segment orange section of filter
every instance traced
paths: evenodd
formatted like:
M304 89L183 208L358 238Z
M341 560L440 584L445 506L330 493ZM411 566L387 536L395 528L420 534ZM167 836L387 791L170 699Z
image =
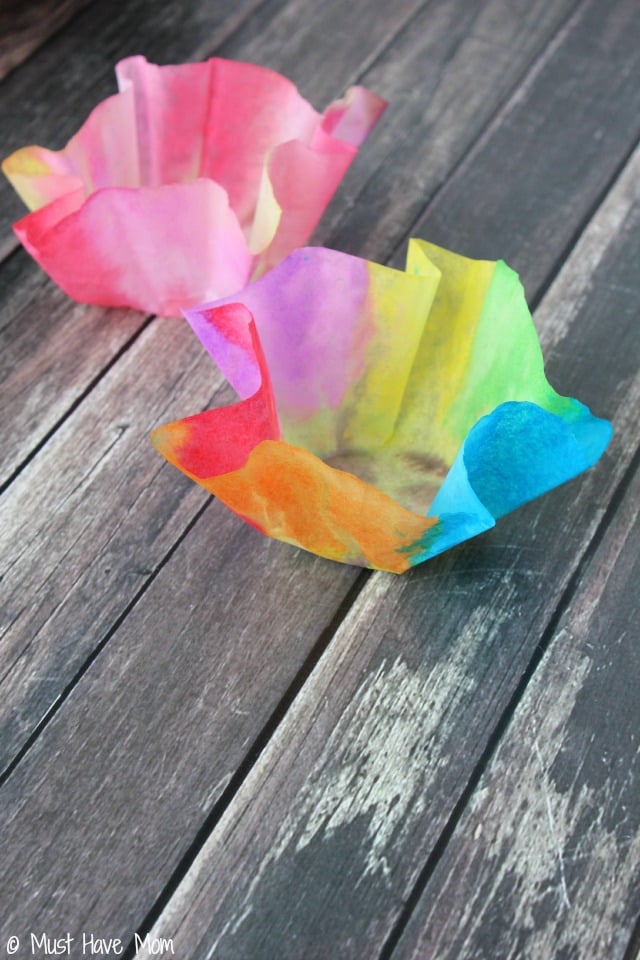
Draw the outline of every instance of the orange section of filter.
M244 467L224 475L200 479L200 483L236 513L262 532L330 559L400 573L410 568L411 544L424 541L426 532L437 527L437 520L412 513L376 488L343 471L331 467L309 452L281 441L264 441L253 449Z

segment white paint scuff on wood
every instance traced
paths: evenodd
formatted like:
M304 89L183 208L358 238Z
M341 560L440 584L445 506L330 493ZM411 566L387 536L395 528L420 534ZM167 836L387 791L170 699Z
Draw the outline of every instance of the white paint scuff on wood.
M445 751L429 751L454 704L470 695L478 680L468 669L468 659L473 657L476 639L499 609L479 604L466 623L461 637L451 647L450 655L432 666L429 672L413 670L402 657L384 661L363 679L321 749L289 815L285 819L229 917L210 947L210 957L227 935L233 935L252 914L255 895L277 860L300 851L313 842L326 842L340 829L363 817L367 821L367 845L358 860L357 876L379 873L387 883L392 881L388 860L389 850L407 845L410 832L426 809L430 785L451 759ZM378 604L392 581L387 575L373 575L340 632L348 633L370 604ZM508 596L513 588L506 574L502 585ZM225 840L220 836L217 843L222 846Z
M358 731L354 738L348 738L344 721L338 723L317 764L317 769L326 770L328 775L311 779L302 809L296 812L296 822L305 824L302 834L297 838L296 849L300 850L318 836L330 836L340 827L363 815L369 818L367 833L371 844L366 853L366 873L379 870L386 873L385 853L393 832L405 821L410 806L414 817L424 809L425 748L436 733L447 708L451 693L447 680L451 669L448 663L440 663L426 681L399 658L389 667L385 662L364 682L354 698L358 705L355 714L347 723ZM447 758L440 758L436 767L445 764Z

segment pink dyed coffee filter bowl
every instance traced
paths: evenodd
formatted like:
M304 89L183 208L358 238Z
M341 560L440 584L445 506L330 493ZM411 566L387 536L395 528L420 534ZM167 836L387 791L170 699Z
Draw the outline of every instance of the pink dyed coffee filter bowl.
M52 279L77 301L112 306L129 306L160 315L178 315L182 307L233 294L307 242L352 160L386 107L385 101L361 87L354 87L319 115L288 79L264 67L215 58L202 63L157 67L139 55L120 61L115 68L119 92L100 103L62 151L29 145L4 160L3 170L31 212L13 226L21 242Z

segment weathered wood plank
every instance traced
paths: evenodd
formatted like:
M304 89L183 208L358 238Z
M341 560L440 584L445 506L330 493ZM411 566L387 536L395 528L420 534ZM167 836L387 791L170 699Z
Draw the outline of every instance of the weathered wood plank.
M277 943L281 958L376 957L508 704L640 440L636 412L640 397L639 346L637 334L638 258L640 251L639 151L537 313L543 343L553 345L551 371L589 387L595 407L613 414L617 432L610 451L597 471L504 519L491 535L472 542L399 580L382 574L371 577L320 662L154 928L154 935L173 936L183 956L248 957L258 960L272 956Z
M143 588L208 496L163 464L149 443L148 434L155 425L208 405L223 381L185 324L156 320L116 365L0 498L0 555L3 559L1 628L0 767L2 771L94 649L107 637L114 624Z
M366 69L384 50L393 48L396 37L414 18L433 6L433 0L405 0L387 9L371 0L355 0L347 6L338 0L327 0L321 5L302 0L266 4L223 44L221 54L232 59L246 59L264 66L282 70L297 86L302 94L319 109L340 95L348 85L360 82ZM380 84L374 90L384 96L386 78L380 77ZM373 135L374 142L379 136L379 126ZM370 138L363 153L371 150Z
M3 452L0 467L0 488L4 485L47 435L68 412L132 338L145 322L143 315L131 310L109 310L76 304L57 288L25 253L17 251L0 265L0 410L0 448Z
M164 553L193 518L201 500L194 495L182 504L182 491L165 495L167 475L161 472L158 490L152 480L155 461L146 441L147 427L163 421L165 397L177 396L176 371L169 363L149 363L155 353L192 369L193 385L171 417L204 407L210 395L211 369L206 357L198 365L169 322L166 344L160 327L123 359L124 366L87 400L27 470L3 505L7 544L13 543L18 525L23 546L19 559L4 573L5 625L2 653L5 678L0 718L5 724L2 765L7 764L80 667L83 660L104 638L159 564ZM75 307L65 313L63 295L54 291L22 254L16 254L17 294L7 304L7 376L0 400L12 418L5 448L18 459L51 428L99 372L108 357L135 329L142 316ZM283 49L284 66L293 68L300 55L300 35L309 43L318 32L312 19L310 32L298 31L296 45ZM140 528L160 529L163 508L166 533L140 550ZM89 479L60 505L61 490L75 473ZM110 453L115 435L110 425L119 421L131 425L116 446L120 462ZM326 56L337 48L334 38L316 39ZM25 403L29 380L38 374L39 382L32 401ZM537 40L540 44L554 22L541 18ZM350 81L334 67L331 82L341 87ZM120 478L134 477L151 486L141 498L142 486ZM133 566L144 574L132 577L130 555L141 557ZM257 40L251 40L251 57L257 59L260 48ZM443 72L451 51L445 46L441 51ZM25 308L21 291L30 291L33 298ZM62 576L52 579L50 573L62 564ZM532 48L525 46L523 66L528 62ZM79 528L87 512L90 520L80 535ZM75 351L68 347L75 337L82 341ZM346 72L353 70L350 57L344 56ZM104 318L105 327L115 322L114 332L100 328ZM333 22L337 23L340 10L349 8L335 7ZM53 306L49 316L45 309L49 295ZM102 560L105 549L112 555L108 564ZM91 337L96 336L95 355L91 349ZM272 43L270 31L259 34ZM55 525L45 519L55 512ZM529 30L528 18L523 19L523 30ZM448 80L456 87L455 71ZM458 1L460 13L468 5Z
M236 520L219 502L212 503L85 675L29 753L3 785L0 817L3 873L0 883L3 922L20 936L32 929L58 928L78 936L88 928L128 940L163 889L164 884L325 629L357 576L355 568L335 566L271 541Z
M60 28L79 10L88 4L91 0L31 0L27 3L22 0L4 0L0 12L0 80L25 59L39 46Z
M445 4L428 11L415 27L436 43L448 45L448 28L453 39L447 50L456 80L441 86L438 63L426 71L427 83L413 85L413 70L420 70L420 57L431 57L432 47L418 50L411 26L393 49L365 74L364 82L378 85L383 75L390 100L396 103L360 168L367 181L360 180L347 208L334 205L322 225L321 239L333 247L386 259L401 245L394 263L404 262L404 238L410 223L412 233L480 258L503 258L526 275L527 292L537 287L557 254L557 233L568 246L586 211L566 201L579 185L595 199L606 187L640 134L640 93L637 82L640 53L637 3L631 0L622 5L590 3L585 14L581 6L539 60L525 84L504 107L463 164L464 191L452 182L435 206L430 202L464 152L457 129L492 117L495 103L508 96L510 85L498 86L496 98L487 103L497 61L507 63L519 53L524 37L513 28L514 10L502 14L490 4L466 6L468 36L460 44L454 21L458 15ZM442 117L448 115L457 119L442 127ZM535 18L540 12L531 8L526 15ZM345 188L355 189L349 177ZM473 208L467 199L473 193Z
M575 189L596 198L606 191L617 165L622 165L640 136L640 10L634 0L613 6L591 2L577 29L569 32L539 74L531 76L519 96L528 109L508 109L497 126L478 146L463 172L468 191L483 199L471 216L461 192L448 183L436 208L427 212L414 227L421 236L426 228L430 239L436 243L463 231L462 252L472 256L506 259L516 270L523 270L532 289L541 286L561 248L569 249L583 225L585 210L573 207L567 199ZM501 243L507 223L513 249Z
M588 957L621 960L640 909L640 739L638 690L640 686L639 607L637 585L640 580L640 477L638 473L582 580L579 590L556 631L552 644L427 886L394 955L394 960L473 957L503 960L525 957Z

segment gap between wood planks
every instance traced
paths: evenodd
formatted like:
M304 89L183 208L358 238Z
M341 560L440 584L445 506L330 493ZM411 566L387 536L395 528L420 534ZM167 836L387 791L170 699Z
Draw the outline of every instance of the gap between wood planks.
M438 201L449 182L462 175L473 162L498 128L504 116L508 114L514 105L525 96L535 80L579 19L588 0L579 0L551 40L534 59L519 84L515 85L511 92L496 109L489 121L452 167L448 177L436 186L422 208L417 211L406 233L408 237L413 236L418 227ZM588 222L633 152L632 148L593 206L582 223ZM388 262L402 262L405 255L406 239L404 238L393 247L388 257ZM529 304L532 314L548 287L554 281L552 276L544 287L537 292ZM583 223L566 249L570 250L582 231ZM564 262L564 255L558 262Z
M11 775L64 703L124 621L148 588L152 584L208 507L211 501L206 501L186 526L184 530L141 587L121 612L103 638L94 648L49 708L10 763L0 773L0 788Z
M383 262L393 263L402 244L420 222L435 200L457 174L463 171L498 127L503 116L523 97L558 46L581 18L590 1L579 0L566 13L546 45L541 45L520 78L500 96L477 132L459 153L443 166L439 153L438 109L442 108L442 103L436 108L435 119L429 121L433 129L436 154L430 166L430 179L427 202L413 203L406 212L411 227L408 232L405 219L400 230L387 229L387 218L383 212L382 231L388 235L386 248L382 247L383 240L377 223L374 231L375 257ZM362 181L346 203L330 205L328 213L320 226L319 239L347 252L354 252L366 257L370 244L370 233L364 234L353 221L352 212L356 206L355 197L359 202L359 209L366 211L375 194L378 175L394 152L391 148ZM455 61L459 47L448 53L445 64ZM422 110L427 116L434 105L429 99ZM436 101L443 90L437 85L431 93ZM375 86L375 70L368 82ZM410 115L409 124L417 122ZM354 251L353 234L357 237ZM401 240L396 239L401 232ZM405 201L401 195L398 200Z
M606 199L608 194L627 166L640 146L640 138L633 142L619 162L608 182L603 186L570 235L553 267L539 287L528 300L529 308L533 314L555 281L584 231ZM465 169L470 165L488 139L490 131L486 130L473 144L451 171L451 176L438 186L421 211L415 218L408 231L408 236L413 236L422 221L426 219L452 181L463 174ZM405 254L406 240L402 239L394 248L388 260L393 263L402 263ZM520 90L516 90L501 112L507 109L510 103L520 99ZM497 115L490 125L492 129L497 129Z
M299 693L306 683L339 627L371 575L373 571L363 570L354 582L337 609L330 624L321 634L302 667L280 700L256 739L251 745L244 758L217 801L208 814L175 869L161 895L139 925L138 936L143 939L150 932L180 884L189 871L206 841L234 798L238 790L272 738ZM129 942L122 955L122 960L132 960L137 956L136 941L134 936Z
M151 315L145 318L135 332L113 355L105 365L87 384L64 412L37 442L29 453L16 467L6 480L0 484L0 497L5 491L28 465L46 445L51 438L82 403L104 377L108 373L148 327L155 318Z
M622 960L637 960L640 955L640 915L633 931L626 951Z
M564 264L588 225L604 202L613 185L619 178L640 145L640 138L633 142L619 162L614 172L605 186L601 189L576 226L563 248L553 268L540 286L528 300L532 315L548 291L553 285ZM452 169L450 177L438 186L423 208L415 218L408 231L407 236L413 236L421 223L440 200L441 196L455 178L463 175L464 171L473 161L489 138L491 130L497 129L499 122L498 115L507 110L510 104L521 98L519 88L498 112L489 126L471 146ZM401 263L405 257L406 239L402 239L394 248L387 262ZM541 55L538 63L542 64L545 58ZM534 65L532 75L538 72Z

